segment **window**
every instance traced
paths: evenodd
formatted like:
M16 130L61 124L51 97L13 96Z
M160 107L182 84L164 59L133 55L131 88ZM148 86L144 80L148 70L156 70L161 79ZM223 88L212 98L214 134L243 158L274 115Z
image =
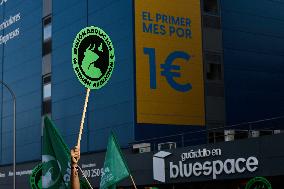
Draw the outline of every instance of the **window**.
M43 88L43 99L46 99L51 98L51 83L47 84L45 84Z
M249 137L254 138L259 137L260 133L258 130L250 130L249 133Z
M51 113L51 99L47 100L44 100L42 104L42 115L49 114Z
M206 76L207 80L212 81L221 81L223 77L222 76L222 58L220 53L214 52L207 52L205 53L206 71Z
M51 76L49 75L45 76L43 76L43 101L47 100L51 98Z
M207 66L207 71L206 75L208 80L214 80L214 81L218 80L222 80L221 69L221 64L208 63Z
M50 16L46 18L44 18L43 23L43 45L42 52L43 56L44 56L51 53L52 43L52 31L51 18Z
M43 1L43 5L42 34L42 115L46 115L51 116L52 104L52 93L51 88L52 90L51 77L51 63L52 43L52 19L51 15L52 7L52 0L45 0Z
M50 16L46 18L44 18L43 23L44 27L43 28L43 37L44 41L50 40L51 38L51 33L52 29L51 22L51 16Z
M220 15L219 4L219 0L204 0L203 3L203 13L204 13L202 17L203 22L203 26L206 28L210 28L219 29L221 28L221 22Z
M51 75L46 75L44 76L43 77L43 82L44 84L52 82L51 81Z
M51 23L47 24L49 25L44 26L44 41L50 40L51 38L51 31L52 27L51 29Z
M231 129L232 130L224 130L224 140L227 141L233 141L234 140L235 132L235 131Z
M218 0L205 0L203 1L204 3L204 13L216 15L219 15L219 9Z
M51 40L43 44L43 55L46 55L51 53Z
M42 80L43 86L43 96L42 100L43 98L42 107L42 113L43 115L48 114L52 113L51 112L51 75L45 75Z

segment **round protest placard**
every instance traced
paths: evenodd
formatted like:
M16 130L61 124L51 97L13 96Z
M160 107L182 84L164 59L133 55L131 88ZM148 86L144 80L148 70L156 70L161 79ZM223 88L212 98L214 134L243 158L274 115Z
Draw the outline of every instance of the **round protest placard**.
M73 68L76 74L78 79L86 88L91 89L99 89L105 85L109 80L112 74L114 67L115 57L114 52L114 48L111 40L109 36L101 29L93 26L89 26L81 30L76 36L73 43L72 54L72 60Z

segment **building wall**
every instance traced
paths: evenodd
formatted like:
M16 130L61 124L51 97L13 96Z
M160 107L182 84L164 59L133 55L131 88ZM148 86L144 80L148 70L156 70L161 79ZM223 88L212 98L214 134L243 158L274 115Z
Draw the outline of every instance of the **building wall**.
M8 1L0 6L1 23L6 19L8 20L10 17L20 13L20 20L0 31L2 36L8 34L18 28L19 28L19 35L11 39L4 44L1 44L0 61L1 72L0 79L9 85L16 95L17 103L17 126L16 133L17 141L16 145L17 151L17 161L26 161L40 158L41 150L41 92L41 43L42 31L41 27L42 3L41 1L24 1L16 0L14 1ZM11 163L13 155L13 142L12 138L13 128L13 101L9 91L1 86L1 97L0 104L1 108L0 143L0 164L4 164Z
M84 134L81 147L83 152L105 149L108 135L111 129L115 131L122 147L128 146L129 141L133 141L134 109L133 56L132 5L132 1L126 1L53 1L52 15L52 118L61 132L65 141L70 147L74 146L77 140L86 90L79 82L76 77L71 64L71 50L73 41L77 33L84 27L88 25L93 25L103 28L111 37L115 48L116 60L115 70L109 83L99 91L91 91L85 125ZM7 18L16 13L21 12L21 20L5 29L5 33L9 32L15 28L20 27L20 35L6 44L3 51L3 45L0 46L0 65L1 77L12 89L15 93L17 98L17 161L21 162L41 159L41 143L42 79L42 1L24 3L20 1L8 1L1 9L0 16ZM12 99L7 91L1 87L0 96L3 100L1 106L2 121L0 123L1 132L0 137L0 164L7 164L12 163L13 149L12 143L13 109Z
M259 120L267 118L275 117L284 115L284 100L283 96L284 92L284 58L284 5L283 1L253 0L249 1L245 0L221 0L222 12L223 43L224 51L224 62L225 84L227 121L227 125L243 122Z
M133 116L134 108L133 51L132 0L127 0L113 1L109 0L103 1L98 0L86 1L65 0L63 1L53 1L52 24L52 40L53 44L52 49L52 117L69 147L74 146L77 140L85 96L86 90L77 79L71 64L71 51L73 41L76 35L80 30L88 25L93 25L102 28L109 35L112 40L115 50L116 59L113 74L107 85L98 91L92 90L89 100L84 132L82 139L81 146L82 152L105 149L108 135L111 129L117 134L121 146L128 146L128 143L133 140L134 136L133 131L134 120Z
M93 25L103 28L111 38L115 49L116 59L114 72L108 84L98 91L91 91L85 123L85 127L81 144L82 152L89 152L105 149L108 135L110 130L114 130L122 147L126 147L135 140L143 139L187 132L203 130L205 127L147 124L136 124L135 96L134 25L133 0L63 0L52 2L52 59L51 63L52 87L52 117L69 147L74 146L78 135L86 90L77 79L71 64L71 50L73 41L77 33L83 28L89 25ZM221 0L221 29L208 27L203 31L204 51L214 51L220 54L224 53L224 72L225 84L222 81L215 83L206 81L206 119L209 128L223 125L226 117L228 124L236 123L284 115L283 87L284 81L284 51L283 47L284 37L283 15L284 4L278 1L245 1ZM0 31L0 35L6 34L20 27L20 35L8 41L6 45L0 44L0 79L6 82L13 90L17 97L17 161L21 162L35 160L39 160L41 156L42 66L42 20L43 14L42 1L31 1L9 0L4 5L0 6L0 19L3 20L20 12L21 18L18 22ZM12 129L13 117L12 100L8 91L0 86L0 109L1 115L0 130L0 165L12 163ZM204 143L206 138L205 134L196 137ZM219 41L223 37L223 44L216 42L216 37ZM225 101L222 92L225 85ZM226 103L226 113L223 107Z

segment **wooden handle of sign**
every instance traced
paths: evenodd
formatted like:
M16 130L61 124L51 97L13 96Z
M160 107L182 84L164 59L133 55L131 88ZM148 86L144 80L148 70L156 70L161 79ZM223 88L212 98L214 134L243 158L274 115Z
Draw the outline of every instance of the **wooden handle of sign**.
M133 178L131 174L130 173L130 177L132 181L134 188L137 189L136 185Z
M85 99L84 107L81 121L79 134L78 136L77 145L80 149L80 145L81 137L83 132L84 124L85 116L88 103L89 96L90 92L90 90L88 87Z

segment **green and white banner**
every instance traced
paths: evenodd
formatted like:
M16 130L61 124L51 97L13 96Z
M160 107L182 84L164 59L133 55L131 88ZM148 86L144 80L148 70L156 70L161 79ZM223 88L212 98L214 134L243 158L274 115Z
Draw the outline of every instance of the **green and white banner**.
M33 172L30 177L30 184L32 189L70 189L70 179L71 173L70 160L70 151L66 144L56 128L54 123L47 117L45 117L44 121L43 140L42 163L37 166L33 169ZM87 189L88 185L82 180L80 180L81 188Z
M45 117L44 122L43 143L42 162L43 166L42 171L42 189L63 189L68 188L71 173L70 164L70 151L55 127L53 122L47 117Z
M116 138L112 132L108 140L107 152L106 153L103 171L101 178L100 187L100 189L110 188L114 188L115 185L122 180L130 176L130 172L128 168L120 148L116 139Z

